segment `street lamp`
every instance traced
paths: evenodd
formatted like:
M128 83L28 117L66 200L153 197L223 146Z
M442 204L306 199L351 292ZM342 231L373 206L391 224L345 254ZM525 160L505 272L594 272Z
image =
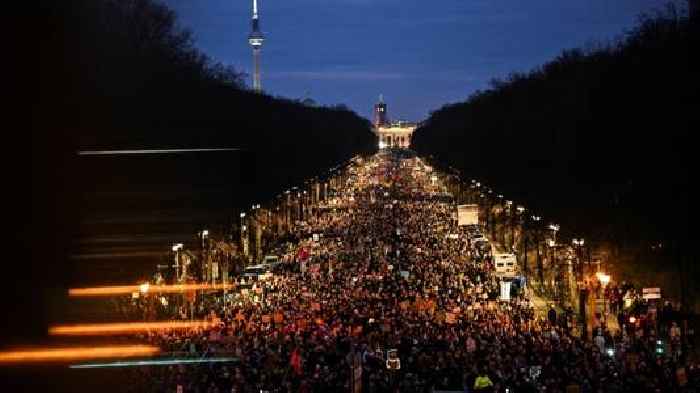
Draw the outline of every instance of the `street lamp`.
M571 243L575 246L576 250L577 273L578 277L577 278L579 281L582 280L583 272L583 266L581 260L581 248L584 246L585 242L583 238L579 239L578 238L574 238Z
M598 272L597 271L596 276L602 285L603 289L603 326L606 326L607 312L607 299L605 296L605 290L607 285L610 281L611 280L611 276L602 272Z
M554 231L555 235L556 233L560 228L560 226L556 224L550 224L549 227L550 230Z
M201 231L201 259L202 259L201 263L202 275L205 282L210 276L213 282L213 276L212 267L209 258L210 258L209 253L208 240L209 230L205 229Z
M537 224L541 220L541 216L532 215L534 216L530 216L535 224L535 234L536 256L536 261L538 272L538 277L540 284L540 289L543 290L544 288L544 278L543 269L540 250L540 228Z
M525 209L522 205L517 207L518 215L518 219L520 227L520 239L523 246L523 268L525 276L529 277L528 251L527 239L526 232L527 221L527 217L523 215Z
M506 232L506 221L510 221L511 232L511 236L509 244L509 248L513 249L512 248L513 240L513 223L512 204L513 204L512 200L506 200L505 202L504 209L502 213L503 217L502 227L503 241L503 245L505 248ZM500 194L499 197L503 197Z
M596 276L604 287L608 284L611 278L610 275L606 274L602 272L598 272L597 271Z
M175 252L175 260L176 278L176 282L180 282L179 269L179 251L184 247L182 243L177 243L172 246L172 251Z

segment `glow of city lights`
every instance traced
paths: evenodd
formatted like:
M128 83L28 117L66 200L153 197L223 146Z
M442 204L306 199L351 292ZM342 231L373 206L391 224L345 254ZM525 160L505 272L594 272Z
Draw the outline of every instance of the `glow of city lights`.
M557 231L560 229L560 226L556 224L551 224L549 225L549 229L550 229L556 232Z
M40 348L36 349L19 349L0 352L0 364L8 363L49 362L71 361L97 359L148 356L158 355L160 351L158 347L143 345L133 345L131 346L111 346L71 347Z
M107 363L94 363L71 365L70 368L77 369L98 368L121 367L131 367L159 365L197 364L207 363L235 362L239 359L232 357L221 357L219 358L177 359L146 360L130 361L122 361Z
M49 335L59 336L105 335L130 334L146 332L156 330L177 329L209 328L214 325L210 322L202 320L200 321L174 321L152 322L103 323L97 324L83 324L69 325L53 326L49 328Z
M186 284L164 285L153 285L149 284L145 288L143 283L139 285L106 286L83 288L73 288L69 289L69 297L76 297L103 296L121 295L130 294L136 292L145 293L143 289L150 293L174 293L190 291L205 290L211 290L232 289L232 284Z
M597 271L596 276L601 283L605 286L608 284L611 278L610 275L606 274L602 272L598 272Z

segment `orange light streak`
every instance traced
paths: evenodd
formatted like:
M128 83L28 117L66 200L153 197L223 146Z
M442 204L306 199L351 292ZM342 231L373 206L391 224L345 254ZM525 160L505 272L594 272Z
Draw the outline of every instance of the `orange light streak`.
M7 363L44 362L68 361L92 359L117 358L149 356L157 355L160 351L158 347L142 345L135 345L133 346L115 346L93 347L55 348L31 349L20 349L8 351L0 351L0 364Z
M70 336L91 335L104 335L129 334L145 332L153 330L176 329L207 328L214 326L213 322L205 321L164 321L162 322L139 322L117 323L85 324L54 326L49 328L49 335L66 335Z
M73 288L69 289L69 296L74 297L105 296L130 294L136 292L142 293L142 285L123 285L119 286L107 286L83 288ZM201 290L214 290L231 289L236 288L234 284L178 284L174 285L148 285L147 293L172 293Z

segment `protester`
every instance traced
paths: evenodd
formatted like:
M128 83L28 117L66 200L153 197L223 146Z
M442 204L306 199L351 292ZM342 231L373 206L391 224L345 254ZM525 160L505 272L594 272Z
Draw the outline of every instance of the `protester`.
M415 158L387 151L356 167L345 187L336 190L336 202L316 206L305 224L283 238L293 241L292 251L282 257L283 263L268 280L245 281L223 301L220 294L199 296L191 318L209 318L216 326L202 330L154 332L145 338L168 352L194 357L234 356L236 362L138 369L132 373L134 391L182 392L346 392L359 383L363 392L430 392L434 389L510 392L558 392L577 387L583 392L679 392L699 383L696 369L691 370L685 387L680 386L675 372L679 359L655 351L655 341L617 336L613 353L606 350L606 340L599 334L592 343L574 335L569 323L558 324L553 305L544 318L537 318L525 290L505 302L499 299L499 281L490 258L469 243L464 229L454 220L455 201L426 165ZM399 362L386 363L389 349L396 349ZM281 243L273 247L286 251Z

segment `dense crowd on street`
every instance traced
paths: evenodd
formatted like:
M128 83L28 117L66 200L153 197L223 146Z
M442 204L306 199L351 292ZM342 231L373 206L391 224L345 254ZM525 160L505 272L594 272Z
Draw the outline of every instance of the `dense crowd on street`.
M133 391L222 393L227 392L430 392L434 390L512 392L692 392L700 385L700 371L679 354L679 343L673 342L661 353L657 341L677 332L671 316L661 322L663 333L648 327L645 331L595 332L591 340L574 333L553 308L547 316L537 316L526 290L513 291L509 300L501 300L500 283L489 255L480 252L471 245L463 227L457 226L455 202L431 169L416 157L386 151L350 168L347 182L326 203L314 207L305 223L294 230L299 241L266 279L248 280L228 297L199 297L193 308L170 318L209 318L214 328L185 331L154 332L142 338L161 347L167 353L200 358L228 356L237 360L229 362L135 368L128 371Z

